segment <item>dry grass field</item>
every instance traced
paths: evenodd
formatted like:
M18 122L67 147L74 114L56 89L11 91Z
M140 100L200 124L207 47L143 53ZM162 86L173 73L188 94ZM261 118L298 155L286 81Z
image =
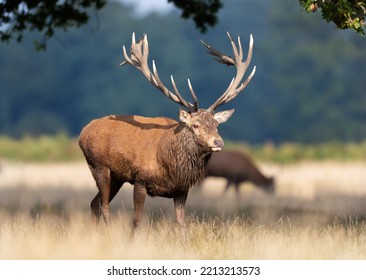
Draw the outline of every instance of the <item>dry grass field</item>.
M323 162L307 162L283 165L261 164L261 169L267 174L273 174L277 181L276 193L271 196L250 184L243 184L238 198L233 189L224 193L224 180L209 178L190 192L187 202L187 227L183 230L175 226L172 200L160 198L147 198L144 210L145 215L143 224L135 235L131 236L132 204L132 188L128 185L123 187L112 203L112 228L106 229L102 222L97 228L90 222L89 203L96 193L96 188L85 163L28 164L3 162L0 175L0 259L366 259L366 162Z

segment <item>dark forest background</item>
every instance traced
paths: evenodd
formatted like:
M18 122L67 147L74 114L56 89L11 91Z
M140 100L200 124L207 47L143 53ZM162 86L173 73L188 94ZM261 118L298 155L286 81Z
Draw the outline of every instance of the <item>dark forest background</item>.
M36 33L26 34L23 43L0 44L0 134L16 137L31 135L66 133L76 137L84 125L94 118L110 114L134 114L150 116L167 116L177 119L178 105L172 102L151 86L139 72L130 66L118 66L123 59L122 46L129 48L133 31L140 37L144 32L149 35L150 59L155 59L162 81L170 87L170 75L173 75L180 91L187 99L189 95L186 79L190 79L199 99L201 107L207 108L225 90L236 70L217 63L206 52L198 40L202 39L225 53L231 54L231 47L226 35L227 30L234 37L240 35L246 53L250 34L254 36L254 50L252 64L257 66L257 71L251 83L239 96L221 109L235 108L236 112L228 122L219 127L224 139L254 143L271 142L275 143L290 142L314 143L334 141L356 142L366 139L366 39L351 31L340 30L321 19L320 15L303 13L297 1L252 0L240 1L224 1L224 7L220 12L218 25L204 34L200 33L191 21L182 21L176 11L165 15L151 14L143 18L135 15L131 8L112 1L91 20L87 26L64 33L59 32L48 43L46 52L34 51L33 41L38 40L40 35Z

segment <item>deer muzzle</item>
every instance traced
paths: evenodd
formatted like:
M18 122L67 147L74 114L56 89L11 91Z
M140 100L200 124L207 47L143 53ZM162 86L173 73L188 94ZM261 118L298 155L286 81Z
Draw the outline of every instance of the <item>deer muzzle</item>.
M221 139L216 139L213 141L214 145L214 146L211 147L211 149L214 153L215 152L221 151L221 150L224 146L224 141L220 138Z

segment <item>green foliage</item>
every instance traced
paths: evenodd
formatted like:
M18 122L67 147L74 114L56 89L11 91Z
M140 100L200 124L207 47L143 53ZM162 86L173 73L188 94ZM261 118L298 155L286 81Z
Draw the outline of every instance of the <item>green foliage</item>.
M336 26L342 29L354 29L355 31L365 37L366 23L366 1L354 0L325 1L323 0L300 0L300 4L305 8L307 12L315 12L320 8L322 12L322 17L328 22L333 21L336 25Z
M55 136L44 136L36 137L26 136L20 139L16 139L5 136L0 137L0 159L5 159L15 161L37 162L62 161L78 160L82 158L82 154L80 150L76 139L71 139L65 134L59 134Z
M207 25L213 27L217 22L217 12L221 9L222 5L221 0L168 0L168 2L173 2L176 7L182 10L181 17L187 19L192 17L194 21L198 29L199 29L203 32L207 32Z
M97 10L102 8L106 2L105 0L70 0L66 1L50 0L5 0L0 2L0 40L8 42L14 38L18 41L22 41L25 30L34 30L43 33L43 39L35 41L35 46L37 50L46 49L46 44L48 39L54 36L56 28L66 30L72 27L79 27L88 22L90 10L87 9L92 9Z
M257 160L268 162L282 163L284 164L293 163L301 161L322 161L326 160L345 161L352 161L350 160L362 161L366 161L366 141L357 143L349 142L350 143L332 142L313 144L289 143L283 143L275 146L273 143L266 143L262 145L253 145L241 143L228 143L227 148L241 151L251 155Z

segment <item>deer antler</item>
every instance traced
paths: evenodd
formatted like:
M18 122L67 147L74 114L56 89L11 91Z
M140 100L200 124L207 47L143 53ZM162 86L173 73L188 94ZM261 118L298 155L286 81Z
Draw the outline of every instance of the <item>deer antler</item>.
M166 96L173 101L185 107L191 111L196 112L198 109L198 101L195 93L194 92L189 79L188 80L188 84L190 92L194 101L193 104L185 100L181 95L178 90L174 81L173 76L171 76L171 81L174 89L174 93L168 90L161 81L158 74L155 64L154 60L152 61L153 71L152 73L148 66L148 55L149 53L147 36L145 33L142 38L136 44L135 36L135 32L132 35L132 41L130 50L131 56L128 56L125 46L123 46L123 53L125 60L120 65L130 64L142 72L142 73L152 85L158 89Z
M234 58L226 55L215 49L201 40L201 43L207 48L209 53L214 56L216 61L228 65L228 66L233 65L237 68L237 73L226 90L207 110L213 112L219 106L228 102L233 99L245 88L252 78L256 69L255 65L251 73L245 81L241 83L241 82L250 63L252 57L253 45L253 38L250 34L250 40L248 53L247 58L243 63L243 53L241 44L239 36L238 39L238 48L232 39L229 33L227 32L230 41L233 49Z

